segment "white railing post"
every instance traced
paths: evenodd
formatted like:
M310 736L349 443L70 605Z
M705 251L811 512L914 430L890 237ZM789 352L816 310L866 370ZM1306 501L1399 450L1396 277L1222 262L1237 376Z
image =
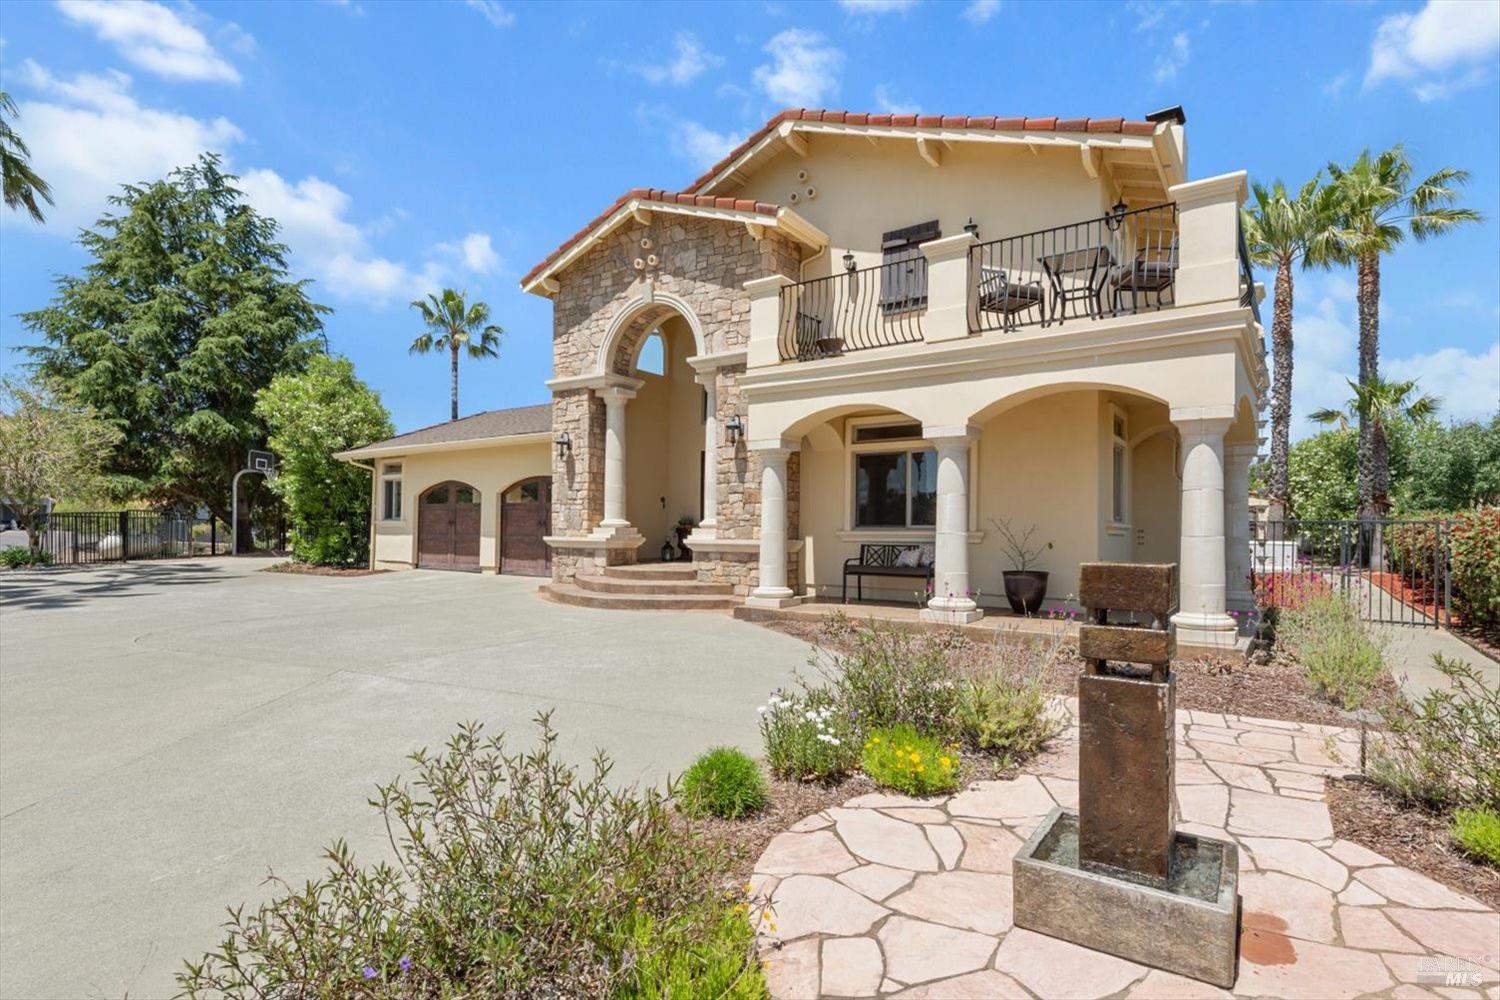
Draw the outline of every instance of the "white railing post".
M923 341L939 342L963 339L970 335L968 298L973 284L970 272L970 249L978 244L978 236L966 232L922 244L920 248L928 261L927 290L927 309L923 322Z
M1179 262L1173 293L1174 302L1178 307L1238 300L1241 295L1239 256L1239 213L1247 191L1246 172L1240 171L1169 187L1169 197L1176 203L1178 215Z
M749 332L746 364L748 368L773 366L781 362L779 342L782 325L780 294L783 287L794 283L790 278L780 274L773 275L745 282L744 286L750 297Z

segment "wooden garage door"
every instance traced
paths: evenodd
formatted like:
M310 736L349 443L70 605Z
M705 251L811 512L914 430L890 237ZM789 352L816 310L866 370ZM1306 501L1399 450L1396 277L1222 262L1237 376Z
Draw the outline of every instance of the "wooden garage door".
M479 492L465 483L448 482L432 487L420 499L418 527L419 566L423 568L477 571L479 567L480 520L481 505Z
M506 490L502 496L501 513L502 556L501 572L507 574L542 576L550 576L550 550L543 538L550 533L550 500L551 478L539 477L518 483Z

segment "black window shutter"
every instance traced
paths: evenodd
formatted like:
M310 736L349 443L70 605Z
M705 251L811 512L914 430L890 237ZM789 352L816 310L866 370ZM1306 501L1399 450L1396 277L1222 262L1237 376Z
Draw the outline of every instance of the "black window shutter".
M881 306L886 312L925 307L927 299L927 262L920 248L920 244L939 238L941 233L938 219L884 233L882 237Z

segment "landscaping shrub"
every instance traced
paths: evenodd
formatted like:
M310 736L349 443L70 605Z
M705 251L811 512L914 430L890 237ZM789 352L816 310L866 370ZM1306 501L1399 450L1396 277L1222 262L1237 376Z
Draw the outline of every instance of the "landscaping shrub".
M12 569L36 565L48 565L51 561L50 555L44 551L33 551L27 545L0 550L0 565Z
M865 738L862 755L862 766L865 772L879 787L898 791L910 795L926 795L953 791L956 787L959 762L956 748L942 746L937 739L922 734L910 725L902 724L893 727L874 729Z
M1475 668L1434 653L1433 664L1448 678L1448 688L1429 691L1417 704L1400 698L1381 711L1389 733L1375 744L1370 773L1382 785L1401 796L1438 808L1470 806L1500 811L1500 687L1489 687Z
M599 754L586 774L561 762L547 716L540 717L541 742L529 752L510 753L500 738L484 737L478 725L464 725L438 754L414 753L415 777L381 786L373 803L382 812L395 858L361 866L342 841L329 848L327 874L299 888L274 877L281 894L254 911L232 909L222 945L178 976L187 996L362 998L765 995L749 927L720 888L727 869L722 855L673 818L668 792L612 788L609 759Z
M1500 813L1487 807L1457 809L1454 813L1452 831L1454 836L1466 853L1491 866L1500 867Z
M1019 643L995 642L991 659L961 681L955 716L958 736L971 748L999 755L1005 765L1034 755L1061 727L1061 721L1048 713L1047 676L1062 656L1061 634L1051 639Z
M958 676L951 662L953 640L941 634L908 632L878 622L853 630L851 651L814 661L835 701L864 729L906 723L926 732L950 733L959 694Z
M680 780L679 795L689 813L700 815L706 813L723 818L734 819L760 810L765 806L768 794L767 784L757 763L745 753L734 747L716 747L704 753L685 771Z
M837 706L830 692L816 688L801 695L784 694L778 689L759 710L761 715L760 726L767 763L774 775L784 778L809 781L836 781L850 773L858 764L858 739L850 712Z
M1307 682L1315 692L1352 711L1362 706L1385 669L1381 650L1359 618L1355 607L1345 596L1330 590L1301 596L1297 605L1278 608L1276 630L1277 640L1283 652L1303 668Z
M1455 515L1450 525L1451 548L1451 580L1455 610L1469 623L1485 627L1500 627L1500 506L1478 508Z
M1443 512L1423 511L1402 515L1414 521L1427 523L1397 523L1386 525L1381 534L1388 556L1387 566L1411 582L1424 581L1432 577L1434 570L1434 550L1436 542L1436 530L1431 522L1447 519L1449 515Z

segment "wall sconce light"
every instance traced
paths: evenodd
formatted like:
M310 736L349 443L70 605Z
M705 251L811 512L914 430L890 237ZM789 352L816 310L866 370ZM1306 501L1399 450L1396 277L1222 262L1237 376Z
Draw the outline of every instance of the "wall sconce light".
M842 258L846 271L852 273L855 269L856 263L852 251L846 251Z
M1120 227L1127 208L1126 204L1121 199L1111 208L1110 213L1105 219L1106 226L1112 231L1117 231Z
M566 432L562 432L556 437L555 441L558 460L564 460L572 448L570 435Z
M725 429L728 440L731 446L735 445L743 432L743 425L738 414L732 414L725 423Z
M979 234L979 228L977 224L971 216L968 221L963 227L964 231L973 237L977 239Z

